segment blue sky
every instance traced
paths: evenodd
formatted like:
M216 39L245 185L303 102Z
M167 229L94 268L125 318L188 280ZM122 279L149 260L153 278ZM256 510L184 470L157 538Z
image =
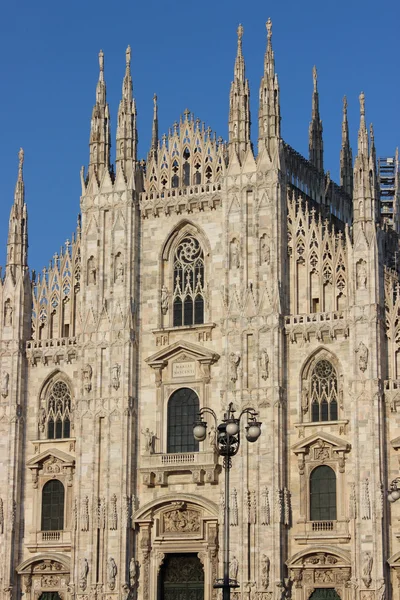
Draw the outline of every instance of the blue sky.
M75 229L80 193L79 169L87 164L89 127L98 73L98 50L104 50L108 100L110 104L113 138L124 70L126 45L131 44L134 91L137 102L140 157L146 157L151 134L152 98L155 91L159 99L160 134L167 130L187 107L225 139L227 135L228 101L236 48L236 30L239 23L244 25L243 50L251 89L252 139L256 141L258 87L262 73L266 39L265 22L269 16L273 22L273 43L281 93L282 132L284 139L308 157L308 126L311 112L312 68L315 63L318 69L321 113L324 128L325 166L337 181L340 148L342 97L347 94L352 146L355 151L359 115L358 95L362 89L366 95L367 120L374 123L378 155L391 155L400 143L398 39L400 3L394 2L384 11L376 0L314 0L277 2L225 0L195 2L191 0L97 1L91 0L60 2L4 1L0 26L0 113L1 123L0 146L0 264L4 264L9 211L12 205L20 145L25 149L25 178L29 220L29 261L31 267L40 271Z

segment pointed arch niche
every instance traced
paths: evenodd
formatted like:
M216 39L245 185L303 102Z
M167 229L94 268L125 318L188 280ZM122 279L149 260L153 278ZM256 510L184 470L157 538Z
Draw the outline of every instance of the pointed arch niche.
M149 600L157 597L157 591L162 567L167 556L188 553L199 558L204 571L204 600L216 600L218 591L213 589L213 583L218 576L218 507L214 502L194 494L170 494L150 502L141 508L133 515L132 520L138 536L139 555L136 559L140 562L139 595L142 600Z
M196 327L210 329L211 313L207 282L210 276L210 246L204 231L194 224L187 220L182 220L168 236L162 247L160 255L159 314L158 321L159 327L165 330L180 327Z

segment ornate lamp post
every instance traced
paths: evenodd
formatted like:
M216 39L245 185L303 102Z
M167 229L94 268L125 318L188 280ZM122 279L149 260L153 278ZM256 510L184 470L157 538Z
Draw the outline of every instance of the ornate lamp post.
M243 416L247 414L246 437L247 441L252 443L258 440L261 433L261 423L255 419L259 414L252 408L247 408L242 411L237 419L234 415L233 403L230 403L221 423L219 424L215 413L211 408L205 407L200 410L197 421L193 427L193 433L196 440L200 442L206 440L207 430L207 424L204 418L204 414L211 414L215 422L216 433L215 446L216 450L220 456L223 456L223 462L225 474L225 495L224 518L224 559L223 580L219 580L215 583L214 588L222 588L223 592L223 600L230 600L230 589L239 587L236 580L229 578L229 560L230 508L229 503L230 495L229 491L230 483L230 469L232 465L231 457L237 454L240 446L240 423Z

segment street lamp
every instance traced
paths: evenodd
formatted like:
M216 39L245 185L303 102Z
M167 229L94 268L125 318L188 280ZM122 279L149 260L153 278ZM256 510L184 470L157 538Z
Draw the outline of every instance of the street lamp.
M398 487L398 483L400 483L400 477L398 477L391 482L390 487L388 491L388 501L392 503L396 501L400 498L400 491Z
M261 423L255 419L259 414L252 408L243 409L237 419L234 415L233 403L230 403L221 423L219 424L215 413L211 408L205 407L199 411L197 420L193 427L193 434L196 441L200 442L205 440L207 435L207 424L204 418L204 414L211 414L214 420L216 431L215 448L218 454L223 457L223 462L225 474L225 495L224 518L224 560L223 579L216 582L213 588L222 588L223 592L223 600L230 600L230 589L239 587L236 580L229 578L229 560L230 510L229 501L230 497L229 488L230 469L232 465L231 457L237 454L240 446L240 423L243 416L247 414L246 437L247 441L252 443L258 440L261 433Z

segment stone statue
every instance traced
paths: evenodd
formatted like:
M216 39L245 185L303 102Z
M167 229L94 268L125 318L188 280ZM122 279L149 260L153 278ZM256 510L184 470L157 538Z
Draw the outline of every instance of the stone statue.
M260 353L260 357L261 375L262 379L267 380L269 376L269 357L267 352L266 349L262 349Z
M40 432L42 432L42 434L45 430L46 416L46 410L43 406L39 408L38 423Z
M108 560L107 565L107 580L108 586L110 590L114 590L115 589L115 585L117 572L117 566L114 559L111 556Z
M231 382L235 383L237 381L238 377L238 369L240 362L241 358L239 353L236 353L232 352L229 357L230 368L230 372L229 377Z
M144 431L142 429L142 433L145 438L145 442L144 453L147 454L153 454L154 452L154 432L150 431L147 427Z
M261 263L264 263L268 265L270 264L270 246L268 238L265 234L260 238L260 255Z
M87 586L87 577L89 569L89 565L87 560L86 558L82 558L80 562L79 569L79 586L82 591L86 591L85 590Z
M372 580L371 575L373 563L373 557L370 551L364 551L362 557L362 578L364 585L368 588L370 587Z
M134 589L137 583L138 575L138 562L132 557L130 561L129 568L129 573L130 583L131 589Z
M265 590L268 589L269 585L270 563L270 561L269 557L265 554L263 554L261 558L261 566L262 582L262 586Z
M358 352L358 357L359 367L362 372L365 372L367 368L368 364L368 349L363 342L360 342L360 343L356 351L357 354Z
M120 256L119 256L116 264L115 271L115 281L118 282L123 282L124 280L124 265Z
M163 315L166 315L168 311L169 303L168 291L167 287L163 284L161 291L161 310Z
M232 580L237 581L239 565L238 560L235 555L233 555L231 561L230 559L229 568L229 578Z
M9 299L5 301L4 312L4 325L7 326L12 326L13 308L11 304L11 300Z
M240 268L240 246L239 241L235 238L231 241L230 248L230 266L236 268Z
M216 447L217 435L217 431L215 427L213 426L212 425L208 433L209 442L210 448L215 449Z
M88 284L95 285L96 285L96 274L97 276L95 259L92 255L88 261L87 266L88 276L87 274Z
M9 373L4 370L3 369L1 380L1 394L5 399L8 395L9 391Z
M120 384L120 374L121 368L119 364L115 363L112 368L112 378L111 376L112 381L112 385L116 391L119 388Z
M367 280L367 276L366 263L364 260L360 260L357 264L357 288L360 289L366 289Z
M90 365L86 364L84 368L82 370L82 378L84 387L87 392L90 392L92 387L91 383L92 375L92 369Z

